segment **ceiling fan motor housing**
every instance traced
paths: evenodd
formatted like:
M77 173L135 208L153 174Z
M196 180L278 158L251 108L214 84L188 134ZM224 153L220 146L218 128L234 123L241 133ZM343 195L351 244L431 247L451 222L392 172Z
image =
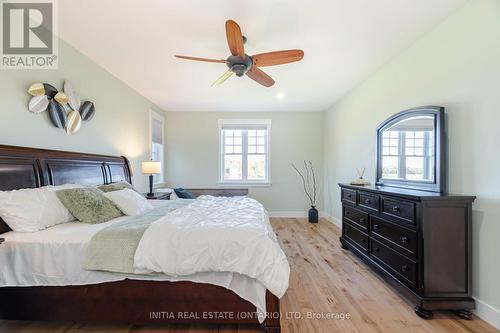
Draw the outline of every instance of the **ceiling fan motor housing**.
M251 57L245 54L246 58L242 60L240 56L229 56L226 63L229 68L239 77L243 76L246 72L250 70L253 62Z

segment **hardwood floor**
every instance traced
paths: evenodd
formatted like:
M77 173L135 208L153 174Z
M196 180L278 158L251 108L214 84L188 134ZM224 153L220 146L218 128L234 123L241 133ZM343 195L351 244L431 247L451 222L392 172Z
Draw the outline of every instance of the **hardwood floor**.
M461 319L449 312L435 312L434 319L426 321L416 316L411 308L374 273L358 259L349 252L342 250L338 241L340 230L328 221L322 219L318 225L310 225L305 219L277 218L271 221L290 262L291 268L290 288L281 302L282 317L282 332L300 333L309 332L357 332L361 333L374 332L380 333L401 332L451 332L455 333L468 332L500 332L476 317L469 321ZM102 325L79 323L55 323L0 321L0 333L18 332L22 333L41 332L53 333L64 332L70 333L125 332L137 333L166 332L235 332L260 332L258 328L227 326L216 327L204 326L174 326ZM334 314L348 316L349 318L339 319L325 318ZM310 313L324 318L311 320L306 318Z

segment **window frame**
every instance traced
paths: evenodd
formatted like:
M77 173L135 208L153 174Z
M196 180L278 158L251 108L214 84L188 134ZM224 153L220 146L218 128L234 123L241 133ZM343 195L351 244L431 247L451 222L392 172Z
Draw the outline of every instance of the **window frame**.
M161 115L157 112L151 109L149 111L149 158L152 159L152 155L153 153L152 149L153 141L153 121L156 120L162 123L162 141L163 152L160 159L161 165L161 172L158 177L159 178L154 177L154 185L163 185L165 178L164 172L165 150L165 117Z
M243 185L249 187L268 187L272 185L271 178L271 119L219 119L218 122L219 141L218 160L218 179L217 184L225 186L241 186ZM242 180L228 180L224 179L224 164L225 150L224 145L225 141L224 134L224 127L234 127L234 129L240 129L243 131L248 131L252 126L259 127L265 127L267 134L265 140L265 146L266 178L263 180L249 180L248 177L247 163L248 159L248 134L244 135L242 132Z

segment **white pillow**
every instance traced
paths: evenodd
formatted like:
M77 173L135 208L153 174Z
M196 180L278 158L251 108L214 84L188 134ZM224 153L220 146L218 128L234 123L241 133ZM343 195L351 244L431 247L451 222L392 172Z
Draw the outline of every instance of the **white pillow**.
M63 184L65 185L49 186L44 187L50 192L50 199L52 203L53 201L54 206L57 206L60 214L58 218L59 222L55 224L65 223L77 220L66 207L65 207L59 199L56 194L57 191L67 189L82 188L82 185L72 184Z
M24 189L9 191L0 191L0 216L14 232L34 232L45 229L54 225L73 221L74 217L71 214L58 199L55 191L66 188L70 188L79 187L79 185L64 185L60 186L52 186L30 189Z
M135 191L130 189L122 189L124 190L113 191L104 193L104 195L114 203L125 215L130 216L134 216L142 213L153 208L153 206L141 195Z

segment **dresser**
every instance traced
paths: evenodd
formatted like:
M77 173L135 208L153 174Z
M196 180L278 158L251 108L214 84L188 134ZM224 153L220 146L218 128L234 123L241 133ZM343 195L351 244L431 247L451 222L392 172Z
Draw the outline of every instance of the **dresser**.
M452 310L461 317L469 319L475 305L472 296L472 261L471 245L473 196L453 195L384 186L356 186L345 184L339 184L341 189L342 213L342 233L340 240L343 248L351 251L358 256L385 279L402 297L415 306L415 313L425 319L431 318L434 310Z

